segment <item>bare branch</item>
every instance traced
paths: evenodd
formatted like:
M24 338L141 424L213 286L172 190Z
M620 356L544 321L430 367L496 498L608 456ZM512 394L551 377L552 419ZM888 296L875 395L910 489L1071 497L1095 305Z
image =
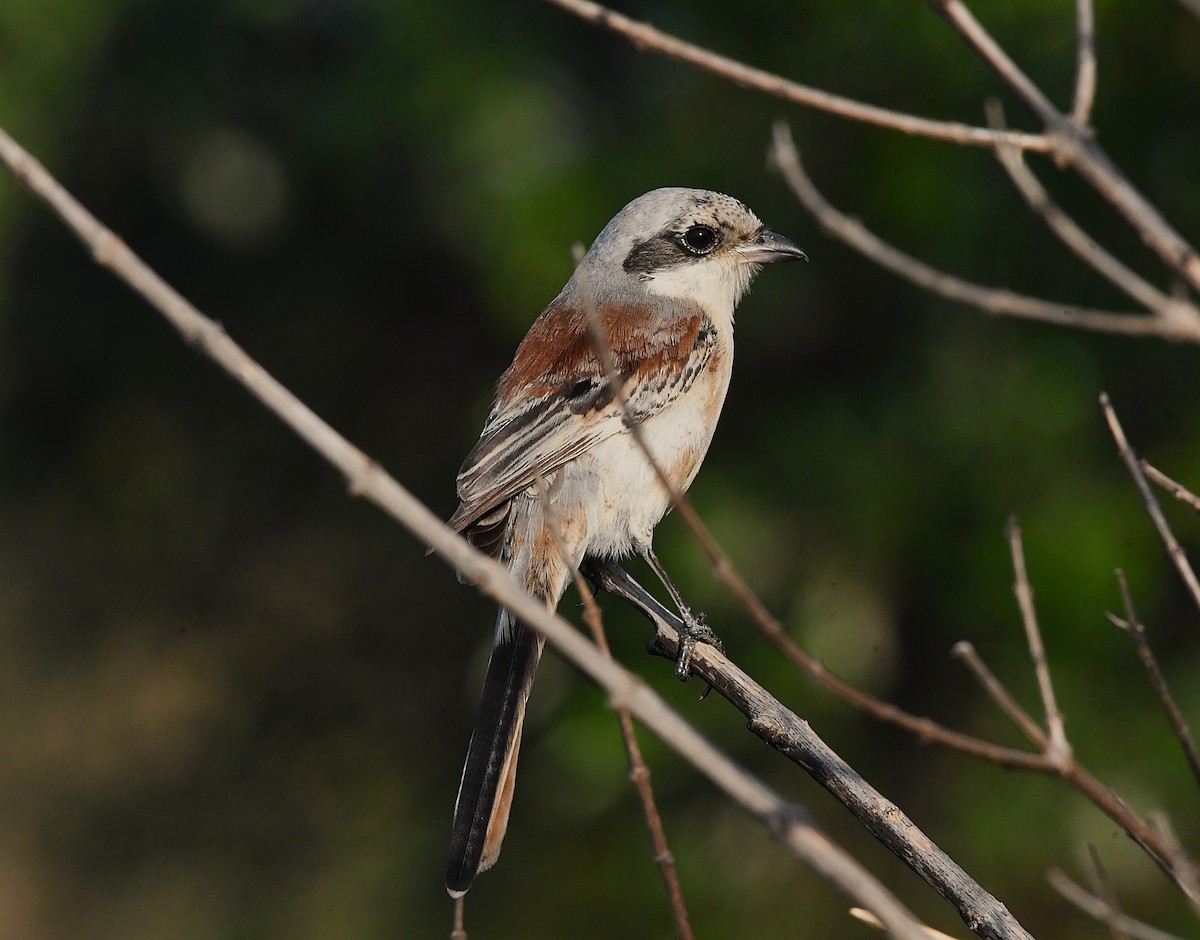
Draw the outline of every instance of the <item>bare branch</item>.
M1057 705L1033 601L1033 595L1026 568L1020 528L1015 518L1010 518L1006 530L1013 562L1015 582L1014 589L1022 617L1028 646L1044 708L1049 738L1044 752L1052 763L1064 766L1072 761L1072 750L1066 738L1062 717Z
M1197 513L1200 514L1200 497L1182 484L1163 473L1143 459L1138 462L1146 476L1178 500L1186 504Z
M558 615L523 590L503 566L474 549L382 469L317 416L251 358L218 325L200 313L61 187L37 161L0 129L0 158L33 193L49 205L105 266L146 299L204 354L214 360L346 477L350 491L371 501L437 552L467 580L541 634L566 659L607 692L612 703L624 707L767 828L778 841L822 876L874 913L895 936L911 940L924 940L919 925L899 901L857 862L820 832L800 809L740 767L690 725L638 677L621 667Z
M771 158L798 199L815 217L824 230L888 270L923 288L951 300L971 305L987 313L1045 322L1060 326L1127 335L1153 336L1180 341L1200 342L1200 323L1187 326L1144 315L1103 311L1033 298L1004 289L986 287L966 281L936 269L900 251L871 232L857 220L840 212L823 197L803 169L786 123L779 122L775 125Z
M965 145L995 147L1001 142L1027 151L1052 154L1060 165L1071 165L1124 216L1148 246L1195 290L1200 290L1200 257L1194 247L1170 226L1154 206L1123 176L1081 123L1061 113L988 34L960 0L929 0L933 6L1045 123L1046 134L1015 134L950 122L933 121L847 99L751 67L682 40L589 0L548 0L560 8L622 36L638 49L647 49L700 68L739 85L846 118L905 133ZM1200 341L1195 324L1180 324L1167 331L1141 323L1135 316L1099 313L980 287L944 275L891 249L862 229L867 241L876 241L875 252L858 249L889 269L906 268L914 272L905 276L946 296L982 307L985 311L1108 332ZM1085 118L1094 80L1094 54L1087 53L1081 28L1080 64L1076 87L1076 114ZM1079 20L1090 14L1080 11Z
M884 926L869 912L859 908L851 908L849 912L850 916L861 922L881 930ZM925 925L922 926L928 940L958 940L953 936Z
M967 641L959 641L952 650L952 654L961 659L1004 713L1015 723L1036 748L1043 751L1046 749L1048 740L1044 731L1018 703L982 660L972 644Z
M629 710L614 703L613 708L626 753L630 778L642 808L644 820L654 852L654 860L664 887L676 935L681 940L691 940L694 936L673 856L669 848L651 781L651 773L643 758ZM592 634L593 640L604 656L612 658L603 622L602 613L588 584L568 552L557 514L551 502L544 478L539 473L536 482L545 512L545 518L557 551L571 573L574 584L582 600L585 620Z
M870 105L787 80L777 75L751 67L659 31L650 24L636 21L590 0L548 0L553 4L583 19L624 37L640 50L649 50L695 66L744 87L763 92L793 103L814 108L845 118L907 134L972 146L993 146L999 138L1024 150L1047 153L1051 148L1049 141L1040 135L1010 132L998 133L992 130L959 123L927 119Z
M1104 922L1114 940L1131 940L1121 928L1119 922L1122 915L1110 879L1097 850L1093 844L1088 843L1086 847L1091 870L1093 889L1105 902L1106 910Z
M1135 612L1125 573L1120 568L1115 572L1126 613L1126 620L1109 615L1110 621L1129 634L1153 688L1167 714L1168 719L1175 734L1180 743L1195 779L1200 785L1200 757L1186 721L1170 693L1155 657L1149 645L1143 625Z
M1095 919L1105 922L1111 922L1116 925L1133 940L1183 940L1177 936L1158 929L1112 909L1106 901L1090 893L1070 879L1064 872L1053 868L1047 875L1047 879L1053 888L1068 901Z
M1160 291L1105 250L1051 200L1045 189L1029 169L1020 151L1001 143L996 149L996 154L1013 183L1030 207L1067 246L1086 263L1133 299L1161 318L1163 323L1200 335L1200 308L1183 298L1172 297ZM998 100L992 98L986 106L990 125L998 128L1004 125L1002 110Z
M969 927L981 936L1028 937L1000 902L990 895L908 819L898 807L872 787L838 755L802 720L714 647L698 646L693 664L698 674L746 716L749 728L765 742L797 764L849 810L876 838L954 906ZM655 651L671 659L676 653L683 624L677 616L662 605L617 564L592 561L584 569L600 588L630 602L656 626Z
M1161 810L1155 810L1150 815L1151 823L1166 849L1164 858L1170 867L1187 875L1189 879L1180 885L1187 899L1196 913L1200 915L1200 870L1181 842L1169 814Z
M1019 96L1051 132L1059 132L1066 119L1030 78L1024 73L974 17L961 0L930 0L931 4L1014 92Z
M1183 549L1173 534L1149 485L1134 452L1128 443L1107 394L1101 393L1100 404L1121 457L1133 479L1147 513L1150 517L1170 558L1191 595L1196 607L1200 611L1200 585Z
M1097 76L1097 63L1095 49L1095 15L1092 0L1076 0L1077 61L1076 79L1071 119L1077 126L1084 127L1088 125L1095 96Z
M1200 290L1200 256L1192 245L1170 226L1155 207L1129 182L1085 129L1060 112L993 39L960 0L930 0L931 4L1044 123L1048 137L1053 141L1053 155L1060 164L1071 166L1122 214L1143 240L1171 270L1178 272L1194 290Z

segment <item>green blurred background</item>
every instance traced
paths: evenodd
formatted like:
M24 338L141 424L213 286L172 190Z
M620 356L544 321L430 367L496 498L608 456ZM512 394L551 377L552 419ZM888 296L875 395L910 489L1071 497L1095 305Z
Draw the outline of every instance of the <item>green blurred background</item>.
M768 270L739 312L738 365L722 425L692 496L721 542L792 634L844 676L908 709L1011 744L1021 743L947 651L967 638L1034 712L1037 699L1013 599L1003 520L1019 513L1061 703L1079 756L1142 812L1163 808L1196 846L1196 790L1127 642L1101 615L1121 608L1112 569L1122 565L1185 714L1200 715L1200 630L1100 420L1096 395L1108 389L1136 446L1171 475L1200 485L1200 350L989 319L917 292L822 235L764 163L771 121L788 119L812 174L833 201L903 247L966 277L1070 302L1127 307L1029 215L993 158L810 114L632 48L548 5L354 0L11 0L0 7L0 121L142 256L322 415L443 515L455 507L453 480L519 337L569 274L572 242L587 242L628 199L663 184L732 192L809 252L812 264ZM0 931L5 938L444 937L451 917L441 878L450 812L489 642L491 607L382 513L348 496L340 478L90 259L49 214L3 178L0 195ZM673 518L659 527L658 552L741 661L1041 937L1099 936L1044 883L1051 865L1086 881L1080 846L1095 842L1128 911L1190 936L1197 926L1160 874L1105 817L1057 782L981 765L867 721L801 678L764 645ZM502 861L468 895L473 937L671 937L669 920L611 716L596 690L549 655L532 701L515 810ZM976 121L999 83L924 3L639 3L622 11L794 79L927 116ZM1095 119L1102 145L1184 234L1200 238L1200 24L1175 2L1099 3L1100 84ZM874 937L845 918L846 903L662 746L642 735L686 895L701 936ZM964 935L956 915L803 775L746 733L742 717L642 654L646 625L611 602L605 607L617 652L723 746L799 803L932 924ZM1057 102L1069 102L1074 56L1071 3L987 0L975 12ZM1100 240L1165 288L1170 281L1136 238L1078 182L1035 160L1039 175ZM1200 551L1197 519L1167 506L1181 539ZM1001 94L1013 124L1031 126L1018 103Z

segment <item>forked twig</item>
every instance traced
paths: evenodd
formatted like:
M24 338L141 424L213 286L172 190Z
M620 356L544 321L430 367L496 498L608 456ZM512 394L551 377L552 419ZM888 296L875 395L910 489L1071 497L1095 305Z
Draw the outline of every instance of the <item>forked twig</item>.
M1016 188L1030 207L1062 242L1094 270L1166 323L1194 324L1200 320L1200 309L1185 299L1170 296L1160 291L1104 249L1058 206L1050 198L1045 189L1028 167L1020 150L1001 143L996 149L997 157ZM989 125L1002 128L1004 122L1002 108L997 98L986 103Z
M1043 752L1047 747L1048 740L1044 731L1019 704L982 660L974 646L968 641L960 641L952 648L952 654L963 661L1000 709L1013 721L1034 746Z
M776 122L770 153L772 165L777 168L796 197L817 220L823 229L879 265L916 285L948 299L973 306L986 313L1044 322L1060 326L1133 336L1158 336L1166 339L1200 341L1200 325L1167 321L1140 314L1107 311L1048 301L1004 289L979 285L937 269L899 250L879 237L856 219L841 212L825 199L803 168L789 129L784 122Z
M694 663L697 673L747 717L750 729L761 739L793 761L840 802L882 843L953 905L971 929L982 937L1029 937L1003 905L976 882L909 819L895 804L878 792L824 742L807 724L713 646L698 646ZM660 603L616 563L588 562L585 571L604 591L627 600L655 625L655 650L668 657L675 655L683 625L679 618Z
M1130 808L1118 794L1100 781L1075 759L1069 745L1055 752L1050 743L1050 739L1014 699L982 661L969 643L959 643L954 652L961 656L1001 708L1041 751L1031 765L1031 769L1061 777L1120 826L1150 856L1181 890L1190 903L1200 909L1200 869L1166 827L1149 823ZM1032 627L1039 639L1033 642L1040 645L1040 633L1036 627L1036 617L1032 610L1032 589L1028 587L1028 577L1024 570L1023 552L1019 552L1019 531L1014 558L1015 583L1027 634ZM1039 657L1031 652L1042 687L1041 672L1036 666ZM1057 714L1057 705L1051 705L1046 710ZM1012 545L1014 534L1010 527L1009 538ZM1025 590L1018 587L1024 580Z
M1171 560L1189 592L1196 607L1200 611L1200 585L1184 550L1169 527L1158 501L1150 487L1135 453L1128 442L1107 393L1101 393L1100 404L1121 458L1133 479L1145 509L1155 527Z
M1133 940L1182 940L1184 939L1132 918L1127 915L1113 910L1105 900L1092 894L1077 884L1059 869L1052 869L1047 875L1047 879L1053 888L1069 902L1092 917L1103 922L1110 921Z
M1111 161L1087 128L1060 112L1050 100L1016 64L975 18L962 0L930 0L931 4L967 43L1026 104L1044 124L1047 136L1054 144L1052 153L1059 164L1071 166L1105 199L1113 205L1168 268L1182 276L1194 290L1200 290L1200 257L1195 248L1170 225L1158 210L1129 181Z
M1176 481L1159 470L1144 459L1140 459L1139 465L1148 478L1165 490L1176 499L1186 504L1196 513L1200 515L1200 497L1182 484Z
M1125 574L1120 568L1115 572L1126 615L1124 620L1111 614L1106 615L1111 622L1130 636L1151 684L1163 707L1176 737L1180 743L1193 775L1200 785L1200 756L1187 723L1170 693L1156 659L1146 637L1144 626L1136 614Z
M1070 115L1063 115L993 39L960 0L929 1L1008 86L1018 94L1045 125L1045 134L1016 134L1005 130L933 121L843 98L740 63L631 19L590 0L549 0L552 4L628 39L636 48L650 50L693 65L742 86L849 119L923 137L975 146L1002 147L1051 154L1060 165L1069 165L1118 210L1168 268L1180 274L1194 290L1200 290L1200 254L1124 176L1098 145L1087 126L1096 87L1096 60L1094 44L1094 13L1090 0L1076 0L1077 63L1074 101ZM974 284L946 274L892 248L860 224L837 213L811 187L788 182L826 229L881 265L934 292L992 313L1047 322L1069 327L1200 343L1200 312L1184 299L1156 306L1160 320L1054 303Z

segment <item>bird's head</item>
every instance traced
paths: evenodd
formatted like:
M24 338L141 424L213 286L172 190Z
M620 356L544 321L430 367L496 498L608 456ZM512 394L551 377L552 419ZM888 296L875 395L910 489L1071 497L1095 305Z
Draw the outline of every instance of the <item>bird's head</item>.
M763 263L808 258L793 242L769 230L742 202L718 192L681 188L661 188L645 194L632 201L615 216L595 240L582 262L576 277L586 277L589 287L598 294L644 291L648 293L693 300L716 312L731 314Z

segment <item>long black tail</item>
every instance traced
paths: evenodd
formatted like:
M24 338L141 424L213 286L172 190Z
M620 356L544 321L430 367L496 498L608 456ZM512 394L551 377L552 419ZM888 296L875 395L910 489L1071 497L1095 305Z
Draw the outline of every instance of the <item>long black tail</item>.
M494 646L486 674L480 705L467 753L454 814L446 878L447 890L453 898L465 895L477 873L491 867L498 856L510 812L525 705L544 643L535 632L527 630L503 607L498 614Z

